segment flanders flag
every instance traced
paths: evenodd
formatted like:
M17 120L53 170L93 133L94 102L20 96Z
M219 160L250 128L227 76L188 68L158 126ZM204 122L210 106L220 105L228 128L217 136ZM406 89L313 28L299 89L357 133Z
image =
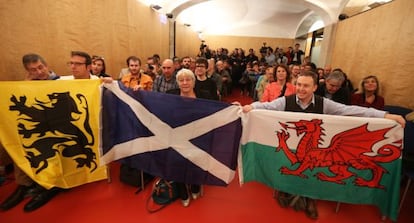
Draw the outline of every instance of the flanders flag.
M23 171L35 181L46 188L54 187L69 188L83 184L107 178L106 168L99 165L99 158L98 145L100 141L99 136L99 122L100 100L99 80L70 80L66 81L32 81L0 82L0 88L2 92L0 99L0 141L14 161Z

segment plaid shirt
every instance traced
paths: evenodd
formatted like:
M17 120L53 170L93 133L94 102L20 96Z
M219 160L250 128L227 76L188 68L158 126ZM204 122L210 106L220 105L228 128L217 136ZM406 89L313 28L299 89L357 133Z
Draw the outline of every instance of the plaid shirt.
M164 76L165 75L161 75L155 78L153 85L153 91L157 92L161 92L164 93L169 90L179 88L175 78L174 76L169 80L167 81Z

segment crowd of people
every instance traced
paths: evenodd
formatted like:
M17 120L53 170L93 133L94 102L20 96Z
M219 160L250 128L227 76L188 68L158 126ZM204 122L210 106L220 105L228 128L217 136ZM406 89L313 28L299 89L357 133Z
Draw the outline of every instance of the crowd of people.
M285 111L308 112L327 114L364 116L389 118L395 120L401 124L405 123L403 118L383 112L384 106L384 98L380 96L380 83L376 76L370 75L362 79L361 85L355 90L344 72L339 68L332 70L330 66L318 68L306 57L298 44L285 51L281 48L273 49L264 45L260 50L260 57L255 55L255 50L249 48L249 52L246 56L243 49L236 47L230 55L227 49L221 48L211 51L205 43L196 57L187 56L180 58L176 57L161 60L157 54L147 57L144 64L138 56L131 56L126 59L126 68L120 68L120 75L106 74L105 58L98 56L90 56L86 52L72 51L68 65L71 69L71 76L61 76L54 73L43 58L36 54L28 54L23 56L23 65L27 72L25 80L95 79L100 78L106 82L117 79L126 87L135 91L141 90L175 94L185 97L202 98L212 100L220 100L236 90L240 90L240 94L250 96L255 102L242 108L245 113L253 109L267 109ZM24 207L24 211L32 211L42 206L64 189L59 188L45 189L32 180L15 166L17 188L9 197L0 204L0 209L7 210L12 208L24 200L28 196L33 197ZM183 206L187 207L190 203L190 198L197 199L200 194L200 185L187 185L180 183L180 196ZM310 218L314 218L318 216L315 202L307 197L297 202ZM279 191L277 199L283 208L294 196ZM0 149L0 165L7 164L5 151ZM351 107L347 105L357 105L362 107Z
M380 84L378 78L372 74L363 78L357 88L353 87L352 83L342 69L338 68L333 69L328 65L323 68L317 66L311 62L309 57L305 57L303 51L299 49L300 45L296 43L294 48L290 47L286 52L281 48L272 49L264 44L260 51L261 57L256 56L253 49L249 49L249 54L245 57L243 49L236 49L227 57L227 50L221 48L216 51L210 51L206 45L199 55L207 55L222 60L232 80L231 85L221 90L225 94L236 85L242 95L252 96L254 103L243 106L243 111L247 113L253 109L267 109L271 110L340 115L368 117L380 117L394 120L405 126L405 120L400 116L384 113L384 99L380 94ZM275 197L281 207L291 206L296 210L303 210L309 218L315 219L319 217L315 200L310 198L289 194L282 191L275 191Z

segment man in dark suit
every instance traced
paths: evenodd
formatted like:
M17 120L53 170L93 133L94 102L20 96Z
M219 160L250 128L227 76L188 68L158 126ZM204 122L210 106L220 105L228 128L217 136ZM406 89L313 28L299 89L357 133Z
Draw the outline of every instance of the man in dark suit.
M350 104L350 92L348 88L344 87L342 87L345 80L345 77L343 73L339 71L334 71L327 76L324 83L321 83L315 93L316 94L320 96L328 98L336 102L348 105Z

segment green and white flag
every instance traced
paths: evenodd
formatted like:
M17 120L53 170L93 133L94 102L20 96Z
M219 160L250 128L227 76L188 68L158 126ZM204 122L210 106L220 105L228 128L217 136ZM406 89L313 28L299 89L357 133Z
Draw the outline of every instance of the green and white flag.
M311 198L357 204L372 204L378 206L383 214L395 221L398 215L403 129L399 124L392 120L377 118L364 118L274 111L264 110L253 110L243 117L243 131L239 156L240 182L258 181L278 190Z

